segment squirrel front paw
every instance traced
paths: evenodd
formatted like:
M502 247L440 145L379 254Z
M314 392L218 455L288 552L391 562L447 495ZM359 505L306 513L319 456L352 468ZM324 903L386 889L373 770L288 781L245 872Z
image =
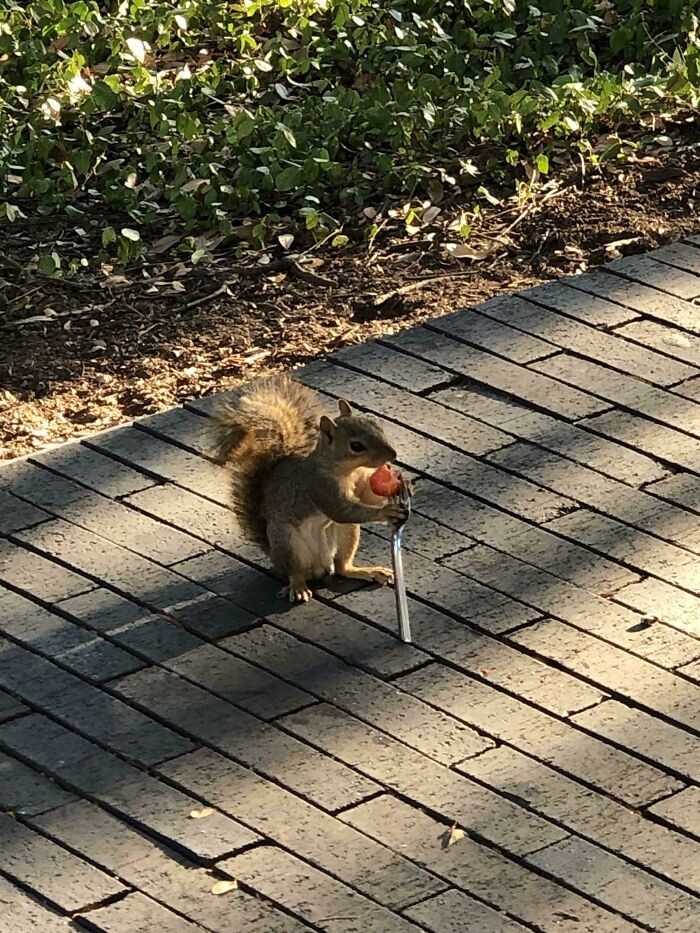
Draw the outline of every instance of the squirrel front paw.
M288 597L290 604L305 603L312 599L313 593L305 581L303 582L291 582L280 591L278 595L283 598Z
M406 521L408 517L408 509L399 503L389 503L382 507L382 517L384 522L389 523L396 523L400 524Z

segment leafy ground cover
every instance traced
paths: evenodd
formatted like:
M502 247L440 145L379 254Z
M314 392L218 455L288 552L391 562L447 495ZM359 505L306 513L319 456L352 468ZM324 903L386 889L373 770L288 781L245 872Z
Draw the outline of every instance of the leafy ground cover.
M416 320L507 286L585 267L621 251L642 249L689 229L697 212L697 110L700 99L698 0L487 0L431 2L424 0L181 0L77 0L0 1L0 385L0 441L7 456L98 428L279 365L290 365L322 350Z

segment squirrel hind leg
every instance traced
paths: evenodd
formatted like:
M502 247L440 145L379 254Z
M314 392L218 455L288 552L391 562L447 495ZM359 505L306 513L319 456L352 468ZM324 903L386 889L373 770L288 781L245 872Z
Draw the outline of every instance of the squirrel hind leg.
M337 533L338 548L335 558L335 571L337 575L349 579L354 579L377 583L381 585L392 583L394 578L393 571L389 568L379 566L361 567L355 566L354 561L360 539L360 525L336 525Z

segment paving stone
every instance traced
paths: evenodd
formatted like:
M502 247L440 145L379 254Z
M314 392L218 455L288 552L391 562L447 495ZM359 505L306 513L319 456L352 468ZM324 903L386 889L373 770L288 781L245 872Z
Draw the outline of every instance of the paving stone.
M649 812L678 828L699 838L700 838L700 788L696 786L691 786L658 802L649 808Z
M677 473L662 481L651 484L647 489L650 493L669 500L691 511L700 512L700 475L688 473Z
M126 427L96 435L85 442L91 448L109 455L130 467L148 471L161 480L168 480L189 488L226 507L230 499L227 470L202 457L133 427Z
M628 339L685 362L696 368L700 366L700 337L652 320L640 319L617 328L614 332Z
M237 654L297 684L304 683L307 690L319 698L330 702L440 762L450 765L470 755L481 752L492 744L469 728L413 698L407 696L394 687L348 665L343 661L312 645L301 641L271 626L266 625L246 634L225 640L223 644Z
M60 917L43 905L34 900L28 895L4 878L0 876L0 933L65 933L69 933L68 919Z
M83 916L79 915L75 918L86 924L90 930L94 930L100 933L201 933L202 928L179 916L146 896L136 892L116 902L89 912Z
M400 678L396 682L400 687L472 725L497 739L594 787L634 807L648 803L683 786L680 781L579 729L569 721L559 720L443 664L435 664Z
M135 422L136 428L181 446L211 460L213 456L215 443L215 434L211 420L182 407L177 407L167 411L144 417Z
M605 270L651 286L676 297L690 301L700 297L700 276L694 274L676 266L657 261L657 251L650 254L642 255L626 256L608 263L604 266Z
M609 690L653 712L657 712L679 724L694 729L700 728L700 690L692 684L657 666L602 642L589 639L579 631L552 620L545 620L513 634L511 639L543 657L547 657Z
M519 923L475 900L461 891L453 889L428 899L405 911L405 915L421 924L424 928L437 933L516 933L528 929Z
M50 519L50 515L41 509L12 495L7 491L0 490L0 534L7 535ZM5 474L5 469L0 474L0 485L4 485L3 481Z
M35 825L92 861L110 871L151 897L165 904L213 933L229 933L233 930L264 930L273 933L300 933L308 927L278 911L272 906L241 890L224 897L211 896L212 875L163 845L155 842L100 808L84 801L52 811L35 820ZM211 816L195 822L204 823L210 821Z
M696 638L663 626L647 626L641 616L622 607L508 555L504 555L500 561L490 561L488 565L493 576L485 579L500 590L530 603L534 612L553 615L590 634L601 637L635 654L669 668L691 661L698 655ZM475 558L470 550L463 555L458 554L444 562L454 569L469 573ZM486 564L482 561L478 571L483 580L486 570Z
M410 548L421 556L434 561L472 546L474 542L471 538L445 527L418 513L413 513L406 539L406 547L409 543L408 535L410 531ZM371 527L371 532L387 540L391 538L394 531L388 526L376 524Z
M79 442L72 442L42 454L32 455L31 461L79 483L86 487L113 499L153 486L158 481L154 475L148 475L125 465L90 448Z
M588 293L598 295L611 301L648 316L682 328L691 332L698 333L700 329L698 321L697 308L693 303L669 295L649 286L614 275L604 271L593 271L584 275L565 277L561 282Z
M428 655L414 646L401 643L395 638L395 624L389 624L385 630L352 617L332 606L313 600L302 609L268 614L267 618L278 627L303 640L316 644L352 665L380 677L391 677L415 668L428 661ZM384 590L381 595L394 599L393 591ZM382 618L386 617L385 602L382 598ZM377 591L372 591L372 596L378 596Z
M636 447L664 461L695 471L700 458L700 441L670 427L631 413L616 410L595 417L582 420L580 424L589 429Z
M493 320L479 316L483 305L479 305L474 308L464 308L450 314L430 320L428 327L517 363L525 364L550 355L558 349L552 342L540 338L535 335L527 336L520 331L511 327L507 321Z
M380 378L413 392L423 392L445 384L453 378L449 372L431 364L417 360L409 366L406 366L405 358L379 343L373 341L343 349L333 354L333 360L337 361L366 373L381 374Z
M557 821L578 834L657 873L664 875L670 881L700 892L700 843L644 818L640 813L587 788L546 766L510 748L500 747L463 763L458 769L513 797L524 801L539 813Z
M605 332L515 296L496 297L478 306L478 311L528 334L538 334L557 347L660 386L668 386L697 374L695 368L622 338L617 330L613 333Z
M12 591L0 589L0 632L32 650L57 661L78 675L96 682L102 682L119 675L128 673L140 668L143 664L138 658L101 637ZM83 594L87 599L91 594Z
M531 364L534 369L571 385L587 384L595 387L595 394L617 405L648 416L653 419L696 437L700 436L700 406L675 394L585 360L581 360L568 353L563 353L558 356Z
M644 491L632 488L549 452L545 452L529 444L519 443L490 455L489 459L507 469L557 491L574 488L580 502L593 508L607 513L632 526L643 529L659 537L686 545L687 541L695 543L697 538L697 523L692 515L670 503L665 503Z
M426 650L448 661L452 664L520 696L558 715L567 715L572 711L592 705L602 698L601 692L561 671L543 664L506 644L477 631L470 626L455 621L437 610L409 599L409 614L412 620L415 642ZM396 628L394 597L392 592L360 591L338 600L353 612L364 616L392 631Z
M510 434L552 451L635 487L667 475L667 470L656 461L645 455L546 414L527 408L509 400L492 396L476 388L459 386L437 391L432 397L446 406L467 412L490 423L499 425Z
M249 826L257 827L271 840L359 891L396 910L442 889L444 885L425 869L413 864L400 852L380 845L294 794L208 749L203 749L160 766L159 770L178 785L199 795L224 811L236 812Z
M572 719L584 727L592 730L644 757L660 763L668 769L695 780L700 774L700 743L697 736L645 712L613 700L609 700L597 707L574 715ZM697 867L700 873L700 860Z
M2 854L2 869L10 877L29 888L61 910L74 912L113 896L125 890L122 884L46 838L8 816L0 815L0 850Z
M258 840L257 836L234 820L217 812L202 820L191 820L188 813L202 805L199 801L163 783L74 733L40 715L36 714L0 726L0 746L52 775L65 786L81 794L98 800L127 819L196 859L207 862L231 853Z
M20 815L33 816L75 800L76 796L68 792L48 777L6 754L0 752L0 810Z
M328 758L314 749L198 687L164 670L151 669L114 683L114 687L123 696L153 714L248 766L280 782L328 810L336 810L377 791L376 785L338 762Z
M192 743L150 719L113 696L83 681L49 661L5 639L0 639L0 685L12 691L34 707L46 710L69 727L77 730L96 741L105 743L117 753L146 766L192 749Z
M46 554L58 556L67 563L123 594L176 618L204 637L215 637L245 628L254 623L254 617L227 601L217 598L213 594L176 573L127 550L104 540L85 530L57 519L44 524L41 536L37 528L20 534L27 536L26 540ZM78 593L63 592L59 598L64 598Z
M53 602L94 589L95 585L92 581L71 571L42 555L37 554L9 541L0 541L0 581L10 585L48 603Z
M467 835L452 846L443 849L443 841L448 825L438 822L421 810L388 795L383 795L347 811L342 818L371 837L396 848L461 889L484 900L498 910L502 910L546 933L631 933L639 928L548 878L533 873L518 861L510 860L498 849L485 846Z
M534 526L526 526L507 539L506 545L509 554L592 592L605 596L624 586L637 582L639 575L591 551ZM474 578L489 582L499 580L494 571L502 559L501 552L489 547L478 545L469 552L461 552L446 559L447 566L454 567Z
M664 246L653 251L649 256L658 262L662 262L681 269L696 273L700 273L700 251L692 246L682 242L676 242Z
M621 590L616 594L616 600L641 612L651 619L655 618L678 628L700 639L700 599L697 597L661 580L651 577ZM697 648L700 657L700 641Z
M14 494L41 506L49 513L95 533L99 536L152 559L159 563L168 565L203 552L208 546L169 526L86 489L74 482L24 461L9 472L7 486ZM0 483L6 474L3 470L0 474Z
M681 666L676 669L676 672L696 682L700 683L700 654L698 659L688 664Z
M8 694L4 691L0 690L0 723L24 714L28 711L27 707L14 697ZM3 605L0 600L0 607Z
M265 557L258 548L244 540L231 510L171 483L147 489L128 497L125 501L137 509L141 510L157 518L185 529L191 534L204 539L211 545L257 561L264 561Z
M458 341L425 328L418 327L384 339L387 344L441 366L447 370L465 376L469 379L521 399L537 407L573 420L604 410L607 406L599 400L579 389L569 388L546 377L535 375L532 371L483 351L468 347Z
M664 933L691 933L696 930L700 913L700 900L624 861L577 837L571 837L528 857L527 861L558 877L565 876L577 889L625 915Z
M585 294L559 281L551 281L520 292L522 297L582 321L593 326L609 328L639 318L639 313L592 294Z
M341 393L346 382L352 384L353 402L359 406L364 405L370 407L380 405L379 412L401 424L410 425L412 431L424 434L435 440L455 447L461 451L479 456L510 443L512 438L501 430L482 423L460 412L447 410L428 398L423 398L373 377L377 375L383 380L383 370L380 365L368 375L336 366L330 361L329 366L334 373L333 383ZM391 438L394 432L393 428L387 432ZM406 371L410 371L410 365L405 364Z
M370 900L328 875L312 867L275 846L260 847L223 862L221 868L310 923L319 930L364 931L368 933L389 933L421 929L414 924Z
M205 644L183 655L169 665L172 670L234 704L264 719L270 719L310 704L313 700L310 694L299 688L285 682L215 646Z
M700 378L696 377L696 378L689 380L682 384L674 387L673 391L687 398L688 398L700 403Z
M617 521L607 516L582 509L548 522L547 527L564 536L571 538L611 557L627 564L639 571L651 574L693 592L700 593L700 557L686 550ZM663 535L663 526L658 533Z
M164 663L176 660L184 654L201 646L202 640L184 629L181 625L161 615L157 615L112 591L99 587L90 593L65 600L56 605L59 611L90 629L108 637L150 663Z
M518 855L540 848L553 838L562 838L565 834L562 830L412 749L351 717L337 708L322 704L285 717L281 721L286 728L358 769L397 793L438 812L468 829Z
M366 399L358 405L367 407L376 421L384 426L399 452L399 460L402 464L478 496L501 507L536 521L542 520L543 516L556 514L571 505L571 500L554 494L531 483L515 478L495 469L488 464L456 451L382 418L384 410L382 399L383 384L373 379L371 394L375 396L375 400ZM300 371L300 378L307 384L340 397L349 395L357 402L361 383L367 383L368 378L346 370L341 381L337 375L338 367L316 365Z

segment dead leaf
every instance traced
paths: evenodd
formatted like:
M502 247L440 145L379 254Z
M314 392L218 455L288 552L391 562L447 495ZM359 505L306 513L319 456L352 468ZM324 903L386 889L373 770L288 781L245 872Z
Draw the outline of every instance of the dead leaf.
M189 816L192 819L201 819L206 817L210 815L215 812L213 808L209 807L204 807L202 808L194 809L190 811Z
M459 259L470 259L474 261L480 261L485 259L493 253L496 247L495 243L482 249L476 249L466 244L448 243L445 248L451 257Z
M429 223L436 219L441 212L441 208L433 205L423 212L421 220L425 223Z
M453 824L450 829L443 834L443 848L448 848L456 843L466 836L465 831Z
M283 249L288 250L294 242L294 236L290 234L286 234L278 236L278 241L283 248Z
M211 889L211 893L215 895L222 895L237 889L238 885L237 881L233 880L222 880L216 882Z
M684 347L691 347L691 342L685 335L678 333L673 333L668 336L663 338L663 342L671 346Z

